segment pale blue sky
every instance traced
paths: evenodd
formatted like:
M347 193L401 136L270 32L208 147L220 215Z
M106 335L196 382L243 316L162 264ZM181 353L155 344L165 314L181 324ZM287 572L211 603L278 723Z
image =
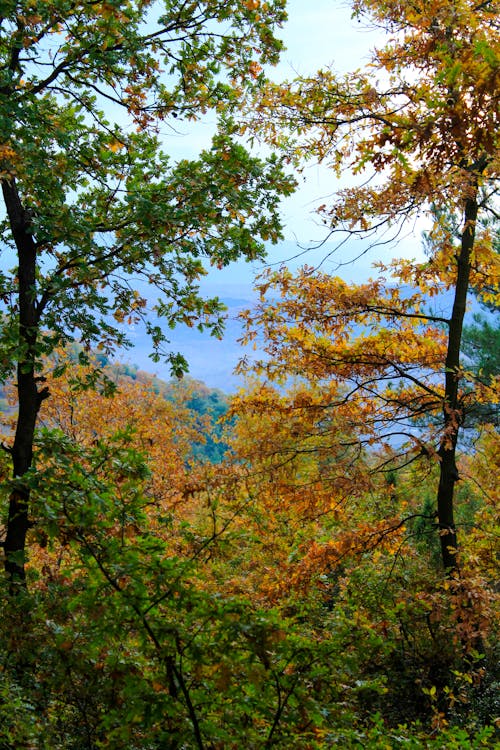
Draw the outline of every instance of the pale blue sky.
M326 237L313 209L334 194L339 184L327 169L312 163L307 166L295 195L283 201L281 211L284 228L285 242L269 249L269 262L276 264L288 261L291 267L307 264L321 267L324 271L340 275L350 281L361 281L372 275L371 263L378 259L389 260L395 256L412 257L421 253L420 228L403 239L398 247L377 248L365 254L366 244L347 244L333 256L327 256L333 245L303 253L301 248L320 243ZM280 64L267 72L276 80L311 74L321 67L331 65L338 73L365 67L370 57L370 51L380 38L378 32L368 30L356 21L351 20L350 3L334 0L288 0L289 20L280 35L286 46ZM193 376L207 380L207 384L227 387L236 383L230 377L230 372L237 360L235 341L237 334L236 322L229 320L227 340L218 343L208 337L189 335L182 329L173 331L171 349L184 351L191 363ZM215 126L215 116L210 114L197 124L175 122L175 130L167 123L161 134L165 150L174 161L180 158L196 158L200 150L208 145ZM204 293L225 298L251 298L254 276L263 265L239 262L221 271L213 269L201 285ZM147 360L148 345L137 333L136 350L123 354L123 360L137 363L168 378L168 370ZM360 255L359 260L354 265L347 262Z
M305 263L316 266L322 263L323 270L343 276L347 281L362 281L373 274L371 264L376 260L388 261L399 256L412 257L421 256L421 227L409 228L398 245L379 247L363 254L369 244L350 242L328 257L328 253L334 248L333 244L303 253L301 248L317 245L325 238L325 229L321 225L314 209L323 203L328 203L328 197L333 195L340 185L330 170L311 162L301 176L299 188L294 195L282 202L281 213L284 226L285 243L269 249L268 262L273 263L287 262L292 268ZM267 72L275 80L291 79L297 75L313 74L320 67L331 66L336 71L342 73L365 67L370 58L370 51L384 40L380 32L352 19L350 3L333 0L288 0L289 19L280 36L286 45L280 64ZM252 278L261 268L260 264L235 263L223 271L211 272L203 285L209 292L218 289L221 294L238 295L238 291L250 284ZM208 123L201 125L201 130L209 127ZM355 263L349 262L360 256Z

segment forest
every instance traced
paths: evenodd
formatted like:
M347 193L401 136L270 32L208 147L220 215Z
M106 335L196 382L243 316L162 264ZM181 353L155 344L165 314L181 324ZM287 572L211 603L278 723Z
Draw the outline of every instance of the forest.
M286 0L3 0L0 6L0 376L0 558L0 750L321 750L325 748L467 750L500 746L499 529L500 242L499 175L500 8L496 0L350 0L353 19L380 31L382 41L364 66L342 75L331 66L283 81L270 74L283 51ZM234 394L220 393L189 377L189 361L171 349L168 332L185 325L222 339L225 311L221 299L202 294L203 277L239 259L255 261L286 236L280 202L294 193L310 164L320 164L338 178L338 189L316 208L324 239L341 247L361 238L373 253L392 242L402 257L374 263L371 280L350 284L318 264L268 266L256 281L256 303L241 314L243 355L237 369L245 384ZM209 116L215 124L211 144L185 159L168 152L164 133ZM169 363L169 383L120 361L131 326L141 326L150 337L152 361ZM407 259L401 239L412 230L420 236L425 260Z

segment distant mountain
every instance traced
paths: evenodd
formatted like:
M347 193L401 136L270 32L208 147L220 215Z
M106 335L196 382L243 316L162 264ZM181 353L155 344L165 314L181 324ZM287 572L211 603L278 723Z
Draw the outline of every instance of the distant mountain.
M237 316L243 309L251 308L256 303L250 283L247 284L247 296L227 297L220 296L227 308L226 328L223 340L219 340L195 329L181 326L167 333L171 351L181 353L189 363L189 374L192 378L202 381L210 388L218 389L228 394L234 392L243 385L242 379L234 374L234 368L245 353L245 349L237 342L243 334L243 327ZM163 363L153 363L149 356L151 352L151 343L143 330L133 327L126 331L133 344L133 348L118 352L116 359L152 373L163 379L169 380L170 376L168 365ZM447 317L451 315L453 296L452 292L445 292L429 299L429 310L439 316ZM467 316L470 323L473 315L481 309L477 301L471 294ZM406 293L411 294L412 290L409 286ZM406 289L402 289L402 296L405 296Z
M170 341L170 351L181 353L189 363L189 374L192 378L202 381L210 388L219 389L226 393L234 392L244 383L232 372L245 351L238 342L243 332L241 323L237 317L241 310L252 307L251 290L249 290L249 298L228 298L222 300L228 309L225 334L223 340L219 340L194 328L179 326L167 334ZM155 374L160 378L168 380L170 376L168 364L162 363L153 363L149 356L151 352L151 343L144 331L138 327L132 327L126 332L134 347L118 352L116 359L127 364L134 365L141 369Z

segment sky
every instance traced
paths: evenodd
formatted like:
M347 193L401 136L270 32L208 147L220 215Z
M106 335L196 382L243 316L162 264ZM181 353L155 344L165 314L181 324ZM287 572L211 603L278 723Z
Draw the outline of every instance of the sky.
M281 213L284 226L285 241L268 248L268 263L278 265L283 262L293 268L303 264L321 266L321 270L340 275L348 281L361 282L374 274L371 264L376 260L389 260L398 256L415 257L421 254L420 229L406 236L397 247L379 248L367 251L368 244L350 244L325 259L331 246L305 252L301 249L319 243L324 239L325 231L319 223L313 208L326 202L340 185L329 170L315 164L306 168L297 193L282 202ZM288 0L289 20L280 35L286 46L279 65L266 71L275 81L313 73L319 68L331 65L339 74L361 68L369 62L371 49L381 41L380 32L369 30L351 18L350 4L334 0ZM173 330L171 338L172 348L181 350L190 364L190 375L205 381L207 385L230 391L242 383L230 373L243 352L235 342L242 332L235 317L241 306L240 299L251 300L254 278L263 268L263 264L249 264L241 261L221 270L211 270L201 286L204 293L230 299L226 334L223 342L218 342L205 335L183 329ZM189 156L208 144L215 122L209 118L195 125L190 124L167 136L166 147L171 155ZM138 338L135 347L125 358L165 377L164 369L147 363L147 344ZM348 262L360 255L355 263Z
M325 238L325 230L320 224L314 208L327 201L341 184L324 166L311 163L300 177L300 186L294 195L282 201L281 210L285 241L276 246L268 246L268 263L278 265L284 261L293 269L305 263L314 266L321 264L322 270L339 275L351 282L361 282L373 275L372 263L377 260L389 261L394 257L420 257L422 253L420 235L421 229L409 230L397 247L393 245L368 251L368 243L350 243L329 257L328 252L334 248L333 244L304 252L304 248L318 247ZM266 71L271 78L277 81L313 73L321 67L331 66L335 71L342 73L365 67L370 59L370 51L383 41L380 30L372 29L352 18L350 4L339 0L287 0L289 20L279 35L286 47L279 65ZM230 296L241 296L262 268L260 263L249 264L242 261L220 271L211 271L201 286L209 293L217 292ZM202 123L198 138L203 139L207 134L211 123Z
M303 249L320 245L325 238L325 231L315 212L315 207L326 203L339 187L339 183L329 169L310 162L299 179L299 187L294 195L281 201L281 218L284 229L284 242L275 246L269 245L267 263L277 265L285 261L292 269L302 265L321 266L322 270L343 276L346 280L355 282L365 280L373 273L371 265L374 260L389 260L396 256L414 257L421 253L420 231L406 237L398 248L390 247L365 253L368 244L350 243L331 256L327 257L333 247L332 243L315 251ZM342 73L364 67L369 62L371 48L383 41L379 31L372 29L352 18L350 3L343 0L287 0L288 20L277 36L283 40L285 47L278 66L266 68L266 73L276 81L314 73L319 68L331 65L335 71ZM169 123L161 133L165 150L173 160L184 158L197 158L200 150L209 146L215 127L215 114L209 114L198 123L175 123L175 130ZM254 278L262 269L262 263L250 264L243 261L232 264L224 270L210 269L201 286L206 294L235 297L246 296L253 285ZM355 264L349 261L359 256ZM118 110L117 119L123 114Z

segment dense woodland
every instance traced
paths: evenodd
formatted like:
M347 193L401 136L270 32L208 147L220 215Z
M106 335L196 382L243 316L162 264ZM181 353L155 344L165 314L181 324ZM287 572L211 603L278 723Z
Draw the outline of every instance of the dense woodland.
M1 527L4 573L0 581L0 750L204 750L252 748L480 748L497 746L500 711L498 662L499 280L499 5L493 0L353 0L352 13L362 23L375 24L386 36L369 65L342 77L329 68L279 84L265 76L281 53L280 30L286 19L285 0L162 0L4 0L0 10L0 179L2 186L0 298L0 367L2 378ZM280 199L294 191L296 176L310 162L323 164L348 181L317 211L327 239L339 245L362 236L373 246L395 240L411 227L424 226L425 262L402 259L375 265L372 280L356 286L311 266L271 269L257 280L258 303L241 315L247 354L238 367L247 385L229 397L184 376L190 364L169 349L168 331L178 325L197 326L208 335L223 336L224 310L219 298L203 299L198 284L208 268L265 256L265 243L281 240ZM163 129L210 114L218 122L212 143L194 159L173 159L164 151ZM154 360L167 359L173 376L169 384L117 361L116 352L127 344L127 323L146 327ZM159 298L153 310L134 285L146 279ZM471 296L483 307L473 323L463 320ZM448 311L435 303L443 292L453 301Z

